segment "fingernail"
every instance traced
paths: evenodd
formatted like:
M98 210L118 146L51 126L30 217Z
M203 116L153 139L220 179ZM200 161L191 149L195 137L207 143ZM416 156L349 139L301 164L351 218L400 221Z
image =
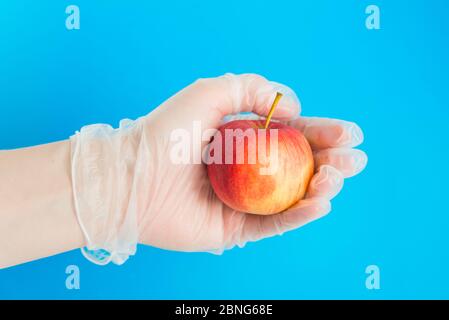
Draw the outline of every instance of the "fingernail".
M350 133L352 138L353 144L355 146L360 144L363 142L364 138L363 132L359 126L355 124L353 124L350 129Z
M327 215L331 210L331 205L330 201L325 200L325 201L320 202L320 204L321 205L317 206L317 211L316 213L318 217L323 217Z
M357 150L358 151L356 155L355 155L353 159L354 167L354 174L352 175L355 175L359 173L366 167L368 159L366 154L363 151Z
M323 197L317 197L316 198L312 198L308 199L313 201L312 202L308 204L304 205L303 209L304 211L308 211L311 216L320 217L327 215L330 211L331 210L331 206L330 201L329 201Z
M316 182L315 181L315 186L319 186L321 184L327 179L329 175L328 166L326 165L322 165L319 170L319 171Z
M331 176L331 182L332 186L337 186L341 184L342 184L343 180L344 180L342 176L339 172L334 172ZM333 170L337 171L336 169Z
M323 165L320 170L317 180L318 180L314 185L315 194L330 200L336 196L340 192L342 187L343 187L344 179L342 175L338 170L331 166L327 165ZM325 187L321 187L320 184L326 182L327 185Z

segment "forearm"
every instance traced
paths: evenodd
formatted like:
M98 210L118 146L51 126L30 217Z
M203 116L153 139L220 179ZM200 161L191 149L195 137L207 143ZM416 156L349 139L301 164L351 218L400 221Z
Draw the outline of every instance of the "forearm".
M70 158L70 141L63 141L34 147L7 151L0 151L0 267L6 267L49 256L83 246L83 236L76 217L73 200L71 179Z

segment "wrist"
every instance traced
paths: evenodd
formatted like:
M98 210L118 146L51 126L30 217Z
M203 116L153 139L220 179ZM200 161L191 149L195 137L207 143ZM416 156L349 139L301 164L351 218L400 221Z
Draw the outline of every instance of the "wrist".
M70 146L68 140L29 148L4 151L0 154L0 242L4 245L0 259L1 266L13 265L59 253L81 247L84 240L76 218L73 203L70 173Z

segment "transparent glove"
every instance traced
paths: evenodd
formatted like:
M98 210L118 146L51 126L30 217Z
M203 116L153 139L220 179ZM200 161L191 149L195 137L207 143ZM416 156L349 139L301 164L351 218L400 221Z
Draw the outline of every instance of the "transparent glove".
M111 261L119 265L136 251L137 242L165 249L181 251L198 251L220 253L224 250L292 230L327 214L331 208L330 201L342 188L344 178L352 176L362 171L368 161L364 152L352 148L363 142L363 133L356 124L340 120L299 117L300 105L296 96L289 88L254 74L234 75L228 74L217 78L200 79L173 96L149 114L135 121L123 120L117 130L101 124L84 127L71 138L72 150L72 177L75 202L78 218L86 239L87 245L83 252L87 258L98 264L105 264ZM301 130L311 145L314 153L316 172L309 185L306 197L284 212L275 215L261 216L237 212L223 204L216 196L210 185L205 165L201 163L201 153L208 144L213 133L223 122L238 117L249 117L241 114L251 112L258 116L266 116L277 91L284 94L272 118L285 122ZM180 151L189 152L189 161L172 161ZM181 143L180 137L190 137L187 142Z

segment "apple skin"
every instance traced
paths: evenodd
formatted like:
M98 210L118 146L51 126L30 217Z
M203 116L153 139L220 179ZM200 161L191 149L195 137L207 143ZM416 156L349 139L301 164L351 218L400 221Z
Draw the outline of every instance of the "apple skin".
M264 129L265 120L237 120L226 123L219 128L213 139L221 139L222 151L222 163L209 163L206 168L212 187L219 199L236 211L262 215L268 215L278 213L287 209L304 197L309 183L314 171L314 162L311 147L302 133L295 128L276 122L270 122L267 130L263 131L266 135L266 155L270 155L270 129L278 129L278 144L277 169L273 175L262 175L259 168L265 168L269 165L266 161L262 161L257 157L256 163L249 163L248 158L248 139L243 140L244 159L243 163L236 163L236 138L234 137L232 143L233 147L230 151L226 150L225 137L225 129L254 130L257 137L258 129ZM233 162L229 164L225 163L225 156L226 152L232 152ZM215 155L212 149L209 156Z

